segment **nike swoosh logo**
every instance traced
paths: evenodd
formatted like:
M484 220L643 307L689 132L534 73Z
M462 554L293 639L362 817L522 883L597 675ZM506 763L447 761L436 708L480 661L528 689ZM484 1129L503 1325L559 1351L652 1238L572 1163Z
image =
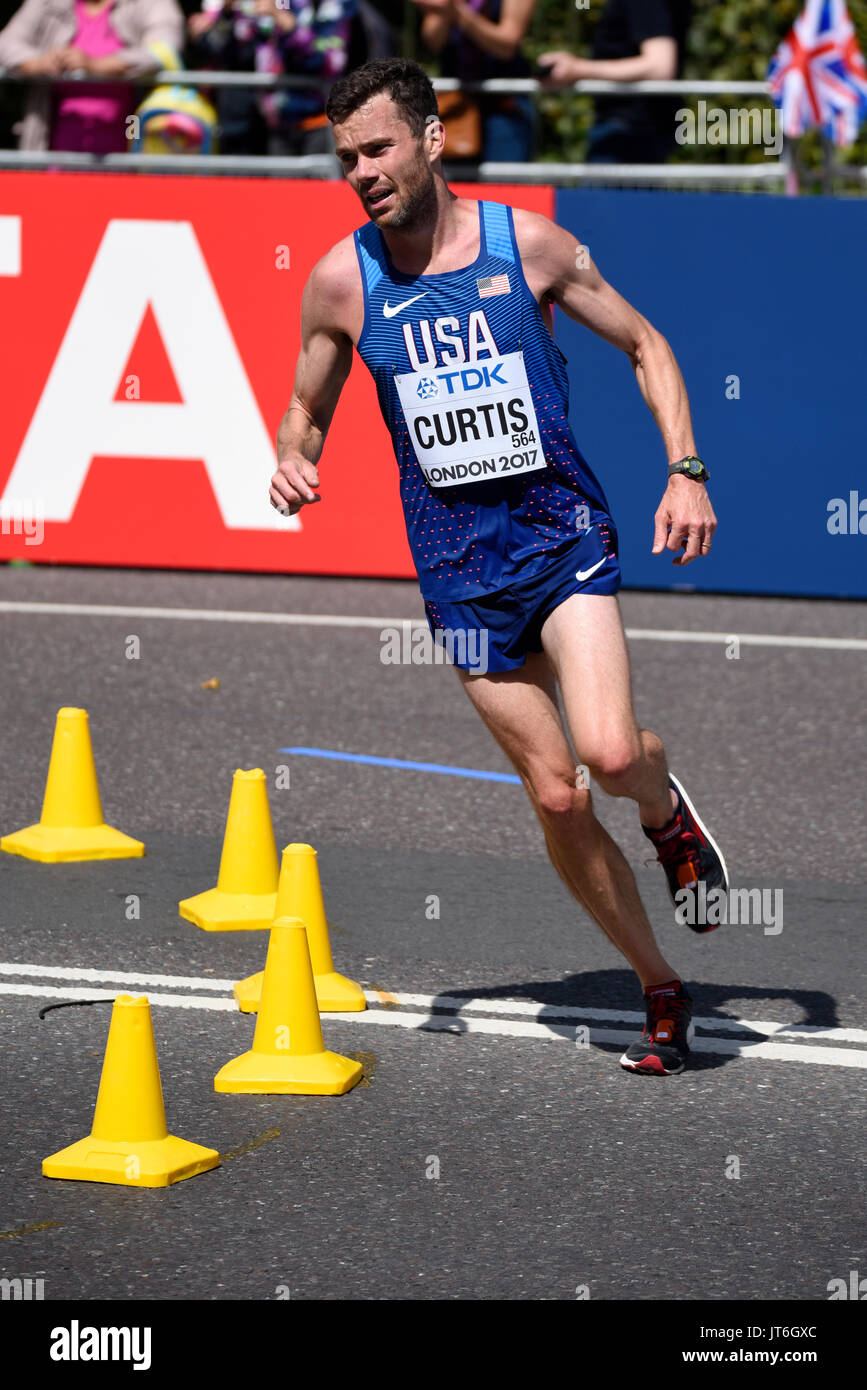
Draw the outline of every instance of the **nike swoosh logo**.
M387 299L383 307L383 314L385 318L390 319L420 298L425 296L428 292L423 292L405 301L394 307L390 306Z
M576 572L575 578L580 581L588 578L606 562L607 556L605 556L593 566L586 570L580 570Z

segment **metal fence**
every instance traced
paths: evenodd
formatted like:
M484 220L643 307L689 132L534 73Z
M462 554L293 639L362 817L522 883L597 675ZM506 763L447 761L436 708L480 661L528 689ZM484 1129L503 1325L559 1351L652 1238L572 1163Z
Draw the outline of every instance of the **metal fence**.
M785 141L781 158L760 163L697 163L686 159L660 164L567 163L544 159L526 163L479 162L444 165L447 177L487 183L553 183L562 185L724 189L744 191L798 192L798 174L805 172L793 143ZM336 179L342 176L338 160L330 155L274 156L121 153L102 155L74 152L0 150L0 169L44 169ZM768 83L761 81L679 80L624 83L585 79L561 90L587 96L619 95L748 97L772 103ZM160 85L215 88L328 88L315 78L260 73L196 70L163 70L129 82L131 86L149 89ZM435 77L432 84L437 92L466 91L471 93L543 95L549 91L534 79L494 79L475 83ZM835 178L867 189L867 168L837 163L829 146L824 145L823 190L831 191ZM61 78L24 76L0 68L0 82L51 85L58 81L118 81L84 73L64 74Z

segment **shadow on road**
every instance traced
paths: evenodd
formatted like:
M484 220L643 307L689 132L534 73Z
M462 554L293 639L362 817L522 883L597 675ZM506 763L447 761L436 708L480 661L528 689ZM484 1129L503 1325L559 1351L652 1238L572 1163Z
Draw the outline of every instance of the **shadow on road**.
M453 1013L455 1000L521 1000L541 1006L534 1020L543 1024L548 1017L563 1032L562 1008L568 1007L588 1010L588 1015L573 1024L594 1022L593 1010L599 1010L597 1021L620 1031L629 1031L629 1022L606 1019L604 1012L615 1008L641 1012L642 999L633 971L626 969L611 969L570 975L561 980L541 981L515 981L503 984L440 990L431 1007L432 1013ZM821 990L760 987L742 984L708 984L694 985L687 981L695 1017L731 1021L733 1034L741 1041L762 1041L767 1035L746 1030L736 1022L745 1003L790 1000L792 1004L791 1016L777 1020L787 1025L829 1028L840 1026L837 1007L833 997ZM693 1052L690 1064L692 1070L715 1069L737 1059L736 1055ZM623 1044L594 1038L593 1046L603 1051L621 1052ZM465 1031L464 1019L454 1018L454 1032ZM732 1010L726 1007L729 1000L737 1000L739 1008ZM754 1011L759 1021L765 1011L759 1008Z

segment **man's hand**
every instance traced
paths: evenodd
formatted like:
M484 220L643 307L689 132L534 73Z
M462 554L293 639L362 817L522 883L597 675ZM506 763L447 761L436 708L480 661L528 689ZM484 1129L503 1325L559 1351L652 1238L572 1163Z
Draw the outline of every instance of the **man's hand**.
M571 85L587 75L585 68L585 60L563 51L548 51L539 56L538 65L548 68L546 77L540 79L544 88L551 90L561 87Z
M317 467L300 453L292 452L279 463L277 471L272 477L270 491L270 502L281 514L289 516L295 515L304 505L318 502L322 499L313 489L320 487Z
M666 549L675 552L685 547L684 552L673 560L674 565L686 565L694 559L709 555L717 521L704 484L676 473L671 477L655 516L655 527L652 554L660 554Z

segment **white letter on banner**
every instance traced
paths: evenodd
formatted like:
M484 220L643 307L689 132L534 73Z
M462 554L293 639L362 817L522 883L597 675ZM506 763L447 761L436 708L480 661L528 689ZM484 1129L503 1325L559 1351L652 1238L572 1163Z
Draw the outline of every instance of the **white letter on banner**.
M263 482L275 469L275 454L229 325L191 223L115 219L109 223L0 502L0 517L14 513L17 498L35 496L44 499L44 520L68 522L72 517L93 456L203 460L225 525L231 529L300 530L297 516L287 521L269 505ZM126 402L113 399L150 303L184 403Z

